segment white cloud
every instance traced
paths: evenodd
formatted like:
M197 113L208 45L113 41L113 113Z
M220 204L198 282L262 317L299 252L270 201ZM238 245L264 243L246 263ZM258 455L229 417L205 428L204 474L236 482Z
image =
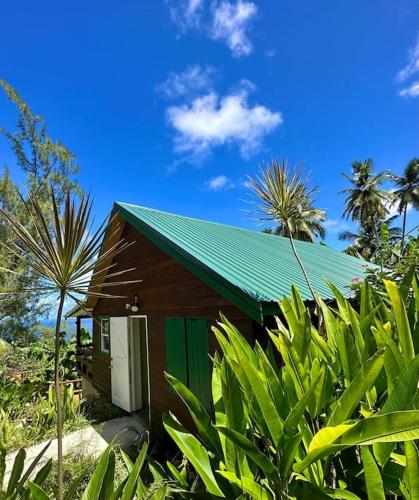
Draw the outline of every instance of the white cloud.
M215 67L196 64L187 67L183 72L178 73L171 71L164 82L157 86L157 90L170 98L174 98L201 92L207 92L211 89L214 76L216 72Z
M390 200L385 204L388 211L388 213L385 218L389 218L400 215L398 211L398 204L399 206L398 200ZM408 204L407 209L407 213L408 213L412 210L413 206L410 204Z
M254 19L256 18L258 10L254 2L247 0L237 0L236 2L225 0L165 0L169 7L171 18L178 27L180 33L184 33L189 30L198 30L215 40L220 40L224 41L236 57L247 55L252 51L252 44L248 36L248 32Z
M327 219L323 224L325 228L329 233L334 234L339 233L343 231L350 230L351 226L349 223L342 219Z
M261 105L250 106L248 101L249 93L249 85L221 97L213 91L205 95L195 98L189 104L169 107L167 111L168 121L176 132L175 141L175 151L192 154L195 159L201 158L210 152L212 148L228 144L235 144L239 146L242 156L247 157L260 146L265 135L270 133L283 122L281 113L272 111L266 107Z
M398 72L397 79L400 82L404 82L413 75L419 72L419 36L418 34L416 45L409 49L407 65L401 70Z
M222 174L212 178L206 183L208 189L214 191L219 191L225 189L229 189L235 187L235 183L232 182L227 176Z
M406 66L399 71L396 78L399 83L404 83L419 72L419 35L418 35L416 43L414 47L410 48L408 55L408 60ZM406 87L399 91L399 95L403 97L419 97L419 80L416 80Z
M184 32L192 28L199 28L201 21L202 10L204 6L205 0L168 0L166 2L169 6L170 14L172 19L181 31Z
M399 92L399 95L403 97L418 97L419 95L419 80L414 82L409 86L403 89Z
M217 39L224 40L232 52L234 56L238 57L249 54L252 50L252 44L248 37L247 31L257 14L257 6L252 2L239 0L234 4L225 0L215 6L213 10L213 20L210 34L213 39Z

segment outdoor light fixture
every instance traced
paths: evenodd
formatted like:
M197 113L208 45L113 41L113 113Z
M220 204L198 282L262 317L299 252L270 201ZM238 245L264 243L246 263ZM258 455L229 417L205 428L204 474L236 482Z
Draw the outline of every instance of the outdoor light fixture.
M135 313L139 311L138 296L139 295L135 294L133 304L126 303L126 309L130 309L131 311Z

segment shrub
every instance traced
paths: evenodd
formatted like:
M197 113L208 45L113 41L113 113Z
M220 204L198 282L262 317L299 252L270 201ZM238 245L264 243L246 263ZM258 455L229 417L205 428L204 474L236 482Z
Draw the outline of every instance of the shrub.
M400 495L408 499L419 498L419 468L418 451L414 440L419 438L418 383L419 376L418 333L419 289L417 277L411 282L404 282L399 286L387 280L385 297L378 295L366 282L361 286L359 306L357 310L330 284L336 299L336 306L330 307L320 300L328 339L322 337L312 323L309 313L296 289L292 290L292 297L281 302L282 319L277 319L277 329L269 332L270 344L266 350L257 343L253 349L224 316L215 331L223 356L216 355L213 360L212 389L213 415L208 414L204 407L186 386L168 374L167 379L186 404L196 426L196 433L188 432L172 414L164 415L164 426L200 479L202 487L212 495L230 498L308 498L384 499L386 495ZM275 360L274 349L280 354L284 365L278 366ZM190 490L192 483L190 479L184 487Z

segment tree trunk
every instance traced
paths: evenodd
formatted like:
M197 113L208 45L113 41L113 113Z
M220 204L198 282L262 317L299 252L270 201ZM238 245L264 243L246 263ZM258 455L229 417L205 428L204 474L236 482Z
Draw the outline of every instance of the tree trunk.
M60 375L60 346L61 342L60 337L60 329L65 295L64 291L61 291L59 304L56 321L55 340L54 367L54 379L56 402L56 416L57 446L57 500L63 500L63 457L62 440L63 422L61 398Z
M403 210L403 217L402 232L402 236L400 253L400 257L401 259L404 250L404 246L406 233L406 229L407 209L407 203L406 203Z
M300 267L306 282L311 293L314 301L320 312L320 307L317 301L317 299L309 278L307 273L297 251L295 247L293 238L291 232L288 227L289 233L289 238L294 255Z

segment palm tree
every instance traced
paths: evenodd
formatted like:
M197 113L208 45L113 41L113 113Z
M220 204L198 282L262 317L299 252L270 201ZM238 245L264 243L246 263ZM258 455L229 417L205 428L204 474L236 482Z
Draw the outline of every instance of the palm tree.
M83 196L77 206L67 193L63 214L59 208L56 199L51 189L52 215L43 209L35 195L31 194L27 201L23 201L30 225L34 230L32 235L15 215L3 207L0 207L0 218L13 236L10 240L0 242L14 259L18 259L31 269L38 278L36 288L23 288L17 285L15 289L1 291L2 296L29 292L45 295L58 294L58 306L55 328L54 381L56 399L58 456L57 461L58 487L58 499L63 500L63 468L62 431L63 423L60 384L60 346L61 338L60 331L64 302L69 297L81 304L78 296L85 295L100 297L118 297L102 291L102 287L128 284L134 281L115 282L99 284L99 279L105 275L111 279L131 270L129 269L117 272L108 272L114 265L111 260L130 245L121 240L103 252L99 253L106 230L111 238L119 229L116 221L107 219L92 233L91 206L90 196ZM12 273L19 283L20 274L10 268L3 269Z
M352 244L345 250L345 253L368 260L375 254L380 245L380 241L374 237L373 232L367 232L365 228L359 227L357 231L351 231L347 230L340 233L338 238L342 241L347 241ZM392 226L398 217L396 214L396 216L392 216L380 221L380 226L382 227L386 226L388 233L390 244L396 244L400 238L401 232L400 228Z
M394 179L397 189L394 191L395 201L398 205L398 213L403 216L401 243L401 254L402 254L404 246L406 231L406 227L407 213L409 205L412 205L415 209L419 209L419 159L414 157L405 168L403 175Z
M391 198L391 194L381 188L382 183L387 179L391 178L391 174L388 172L373 173L373 161L367 158L364 162L356 161L351 164L352 176L341 173L353 186L340 192L347 194L345 202L344 216L348 219L358 222L366 237L377 239L379 232L379 226L388 213L388 203Z
M306 271L294 243L295 236L304 234L309 241L314 241L316 235L324 235L324 230L321 223L325 218L325 212L314 208L312 198L318 188L308 188L308 178L302 176L302 168L295 170L285 161L280 162L273 160L271 165L266 163L261 167L260 172L256 179L249 178L252 190L259 201L258 213L261 220L274 222L280 226L282 234L289 238L292 250L315 302L317 305L317 298Z

